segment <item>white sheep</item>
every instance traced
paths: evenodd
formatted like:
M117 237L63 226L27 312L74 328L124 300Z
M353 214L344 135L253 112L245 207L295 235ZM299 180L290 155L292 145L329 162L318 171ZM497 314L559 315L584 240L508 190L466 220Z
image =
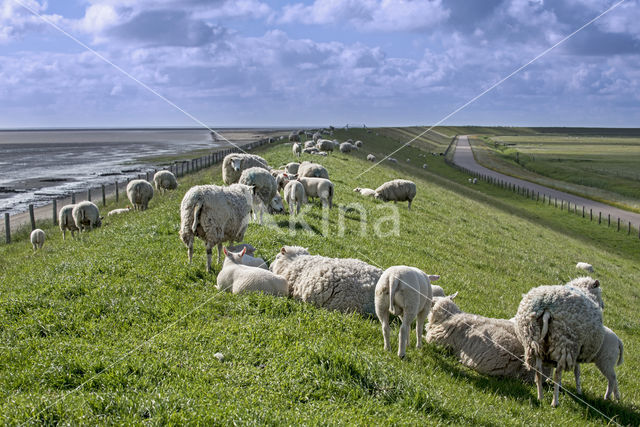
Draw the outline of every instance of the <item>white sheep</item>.
M422 165L423 170L424 169L427 169L428 165L426 163Z
M243 171L252 167L258 167L269 171L270 169L266 160L259 156L251 154L239 153L232 153L225 156L222 166L222 177L225 185L229 185L238 181Z
M358 148L354 145L348 142L344 142L340 144L340 151L343 153L349 153L349 152L357 150Z
M372 154L368 154L366 158L368 162L369 161L374 162L376 161L376 157Z
M477 178L473 178L472 184L473 182L473 184L477 184L478 180Z
M363 146L363 142L359 140L354 143L354 144L357 148L361 148Z
M604 329L604 337L603 342L598 352L592 360L579 360L580 363L595 363L597 367L607 380L607 388L604 397L605 400L615 397L616 401L620 399L617 380L615 370L615 366L620 366L623 362L623 343L613 331L605 326ZM576 382L576 389L578 394L582 394L579 363L576 363L574 371Z
M432 295L434 298L439 297L445 297L445 293L442 287L437 285L432 285L434 284L431 285L432 291Z
M402 323L399 334L398 354L401 358L405 356L406 348L409 344L409 336L412 323L416 320L417 349L422 346L422 336L424 329L424 323L431 308L432 302L432 291L430 282L440 279L438 275L428 275L415 267L401 266L393 266L384 271L377 283L375 289L375 309L377 316L381 323L385 351L391 351L389 336L390 332L389 319L389 314L402 316Z
M319 150L326 152L333 152L334 148L334 145L332 141L325 139L321 139L317 141L316 146Z
M318 155L323 157L327 157L328 155L328 153L324 151L319 151L317 152L311 154L313 154Z
M540 286L532 289L524 295L515 317L516 333L523 346L526 366L530 369L536 368L535 378L538 394L538 400L542 400L542 390L543 380L540 371L543 364L555 366L553 406L558 406L562 370L573 369L580 360L592 360L600 349L604 338L604 327L602 321L602 312L603 304L599 281L588 277L580 277L562 286Z
M313 177L329 179L329 174L326 168L319 164L305 161L300 164L298 171L298 177Z
M412 181L400 179L396 179L385 183L378 187L375 191L375 198L384 202L393 201L395 203L399 201L408 201L408 208L410 211L411 204L416 195L416 184Z
M329 179L308 177L297 178L298 180L303 185L306 197L318 197L322 202L323 207L327 207L331 209L333 204L334 188L334 184Z
M192 259L194 237L198 237L205 242L207 257L207 272L211 272L211 262L212 248L217 245L218 249L218 264L220 260L223 242L237 242L242 241L248 225L253 199L253 193L252 188L241 184L234 184L228 187L222 187L214 185L193 186L185 195L181 203L180 212L181 219L180 230L180 238L188 249L188 258L190 264Z
M285 167L285 173L289 174L294 175L298 174L299 166L300 168L300 163L294 162L289 162Z
M294 214L294 206L296 214L300 214L301 205L307 202L306 197L306 193L304 187L302 183L296 180L291 180L285 185L284 191L285 199L289 207L290 216Z
M76 226L72 214L73 209L75 206L74 204L70 204L62 207L58 214L58 221L59 227L63 235L63 240L67 239L66 238L66 230L70 230L72 237L75 237L74 233L79 230Z
M314 143L318 141L321 137L323 135L319 132L315 132L312 137Z
M121 214L126 213L131 211L131 209L128 205L127 207L123 208L114 209L108 212L107 215L108 216L112 216Z
M309 140L304 142L304 149L317 149L315 141Z
M262 224L263 214L264 210L270 205L277 193L277 186L276 181L270 173L264 169L257 167L251 167L243 171L237 183L253 187L254 197L253 211L254 215L254 222L258 216L255 212L259 212L259 224Z
M42 229L36 228L31 232L30 236L30 240L34 251L43 247L45 240L45 233Z
M409 158L407 158L406 161L408 163L412 160Z
M224 248L225 259L222 269L218 275L216 287L220 290L227 291L237 294L255 291L261 291L266 294L270 294L278 296L288 296L288 290L287 282L284 278L273 273L267 269L246 265L243 263L245 254L244 248L240 253L233 253Z
M156 190L161 192L161 194L168 190L173 190L177 189L178 185L177 179L173 173L167 170L161 170L154 173L153 179Z
M271 200L267 206L267 212L271 215L282 214L286 213L285 212L282 196L281 198L280 194L276 193L276 194Z
M126 189L127 196L134 209L142 211L147 209L149 201L153 198L154 191L152 186L146 180L140 179L136 179L128 182Z
M396 159L392 157L388 157L387 160L392 163L396 163L396 164L398 163L397 159Z
M375 190L367 188L362 188L358 187L353 190L353 191L358 193L366 197L375 197Z
M96 227L101 227L103 217L100 217L98 206L89 201L84 201L77 204L75 204L72 210L72 216L77 229L81 232L87 229L91 230Z
M592 265L585 262L578 262L576 265L576 269L581 269L592 273L594 270Z
M289 288L289 295L293 298L332 310L347 312L356 311L362 313L375 314L374 296L376 283L382 274L381 270L362 261L355 259L330 258L317 255L312 255L304 248L293 246L284 246L280 251L271 265L269 270L286 278Z
M300 157L302 152L302 148L301 144L296 142L292 146L292 152L294 156Z
M250 244L243 243L245 244L240 244L233 246L227 246L227 250L231 251L232 252L240 252L244 249L246 250L244 255L252 256L252 258L255 254L256 248Z

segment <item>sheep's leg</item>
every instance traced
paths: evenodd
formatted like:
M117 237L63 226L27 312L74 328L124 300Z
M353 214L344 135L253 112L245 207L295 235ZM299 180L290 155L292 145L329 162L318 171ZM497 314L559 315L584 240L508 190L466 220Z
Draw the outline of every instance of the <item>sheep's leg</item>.
M36 243L32 243L33 248L34 252L36 251L37 247L36 248Z
M416 348L422 348L422 339L424 330L424 326L429 310L425 307L422 311L418 313L416 321L416 335L417 339Z
M402 324L400 328L399 337L399 344L398 355L400 358L404 358L409 340L411 321L405 312L403 315Z
M191 242L188 246L188 259L190 265L192 261L193 251L193 242Z
M62 231L63 235L63 240L66 240L66 229ZM72 235L73 237L73 232Z
M222 243L218 243L217 247L217 251L218 259L217 257L218 263L219 265L221 261L222 247ZM233 245L233 241L232 241L228 244L231 246Z
M206 248L207 260L207 270L206 268L207 273L210 273L211 271L212 253L212 249L208 244Z
M620 398L618 388L617 380L615 371L613 367L607 366L603 366L597 365L597 366L601 372L606 378L608 382L606 391L604 397L605 400L609 399L615 396L615 400Z
M543 384L542 365L542 361L539 357L536 360L536 365L535 380L537 387L537 397L540 402L543 398Z
M551 402L552 407L557 407L559 403L559 392L561 381L561 375L562 371L563 370L558 367L556 367L554 375L554 393L552 403Z
M410 199L408 202L408 210L412 209L411 208L411 204L412 202Z
M580 367L578 363L576 363L574 369L574 373L576 384L576 390L577 394L582 394L581 383L581 378Z
M389 316L387 312L385 317L384 313L380 318L383 337L384 343L384 350L387 351L391 351L390 342L390 333Z

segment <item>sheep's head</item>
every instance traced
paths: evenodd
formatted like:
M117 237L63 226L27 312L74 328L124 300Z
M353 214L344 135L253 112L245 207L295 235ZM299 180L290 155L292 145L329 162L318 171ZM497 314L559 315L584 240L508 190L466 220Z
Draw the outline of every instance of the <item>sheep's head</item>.
M98 217L94 225L96 227L101 227L102 223L102 219L103 221L104 217Z
M236 171L236 172L241 170L242 163L242 159L240 158L232 158L231 161L231 165L233 170Z
M444 297L437 297L433 298L434 304L432 308L428 317L429 324L436 324L441 323L446 320L454 314L462 312L459 308L453 300L454 300L458 293L457 292L452 295Z
M283 203L282 198L279 194L275 194L277 195L270 201L269 208L269 213L273 213L280 214L285 212L284 206Z
M242 257L244 256L246 252L246 248L244 248L239 252L234 252L230 251L227 247L223 247L223 251L225 255L225 262L227 261L231 262L235 264L242 264Z

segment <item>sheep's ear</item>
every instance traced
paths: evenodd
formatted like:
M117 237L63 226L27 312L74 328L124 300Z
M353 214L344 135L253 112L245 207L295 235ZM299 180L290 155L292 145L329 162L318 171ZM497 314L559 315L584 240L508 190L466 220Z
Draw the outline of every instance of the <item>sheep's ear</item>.
M243 247L243 249L241 253L240 252L240 256L244 256L246 252L247 248L245 247Z
M285 247L282 247L280 251L280 253L284 255L285 253L286 255L286 251Z
M455 293L449 296L448 298L452 300L455 299L458 294L458 292L455 292Z
M592 288L596 288L600 286L599 280L595 280L595 282L592 287Z
M438 275L428 275L428 277L431 282L436 281L440 279L440 276Z
M227 247L223 247L223 252L226 257L228 254Z

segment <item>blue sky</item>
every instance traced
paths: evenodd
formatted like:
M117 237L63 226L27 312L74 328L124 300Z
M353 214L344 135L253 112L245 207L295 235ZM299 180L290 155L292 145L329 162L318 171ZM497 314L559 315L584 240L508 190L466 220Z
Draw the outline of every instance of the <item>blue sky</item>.
M198 124L28 11L25 5L53 22L209 126L321 126L365 123L369 126L433 124L614 4L611 0L315 0L300 1L213 0L0 0L0 127L194 126ZM640 127L640 0L627 0L616 9L448 120L443 124Z

